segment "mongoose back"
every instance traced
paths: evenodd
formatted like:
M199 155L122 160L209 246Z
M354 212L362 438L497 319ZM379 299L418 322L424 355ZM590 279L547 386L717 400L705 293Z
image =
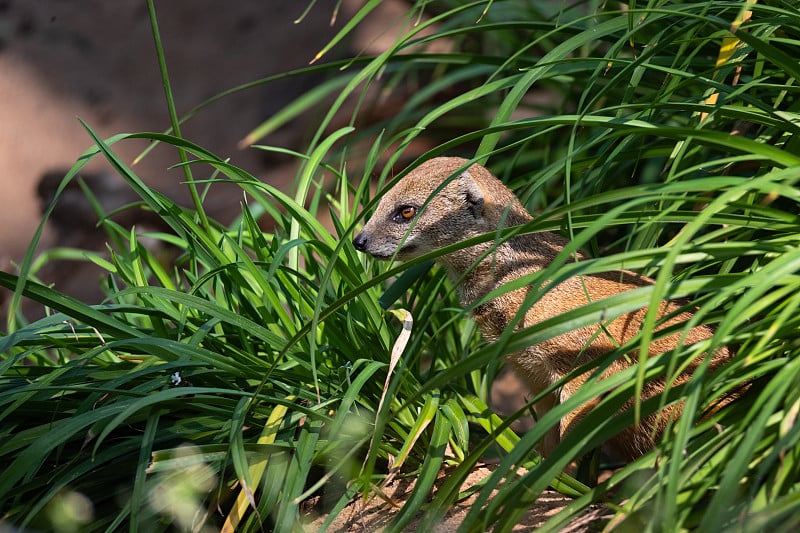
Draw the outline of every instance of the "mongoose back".
M373 215L353 241L356 249L379 259L407 260L469 238L527 222L533 219L513 193L484 167L474 163L466 171L467 159L441 156L425 162L403 178L382 197ZM516 235L503 242L485 242L442 255L437 260L458 285L461 304L469 307L493 290L517 278L545 269L569 241L551 232ZM541 393L585 362L597 358L632 339L639 331L647 310L641 309L600 324L571 331L510 355L507 360L535 394ZM570 278L547 290L527 311L519 327L527 327L593 301L654 283L650 279L625 270ZM618 459L631 460L651 449L663 433L670 417L678 414L681 406L672 406L648 417L619 434L603 447L607 452ZM474 309L473 314L485 339L493 342L510 325L532 287L528 286L505 293ZM650 356L672 350L680 341L689 344L711 337L713 330L705 326L697 326L684 335L682 331L655 339L649 347ZM545 456L595 405L596 401L585 404L564 417L541 445ZM538 416L570 397L587 378L587 374L570 381L534 406ZM659 317L675 313L662 327L684 322L692 316L687 312L677 312L681 305L665 301L659 310ZM709 368L716 369L732 356L727 347L721 347L713 355ZM663 393L663 381L646 383L642 400ZM611 375L633 364L621 358L611 363L604 375ZM685 382L700 363L699 357L675 383Z

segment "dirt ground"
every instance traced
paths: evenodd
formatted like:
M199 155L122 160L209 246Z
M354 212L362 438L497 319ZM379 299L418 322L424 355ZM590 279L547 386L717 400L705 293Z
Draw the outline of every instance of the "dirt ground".
M354 501L341 513L336 518L327 530L331 533L371 533L382 531L389 523L397 509L393 504L408 498L414 487L414 482L393 481L385 489L386 500L375 496L365 503L360 500ZM565 506L570 503L571 499L554 491L546 491L539 498L534 506L512 530L517 533L533 531L543 524ZM444 522L434 527L435 533L455 533L478 496L477 492L459 502L447 512ZM478 465L460 489L465 492L481 482L493 472L492 465ZM312 521L307 528L311 532L318 531L325 520L324 516ZM418 530L420 520L413 520L405 529L410 532ZM445 472L437 482L437 486L447 478ZM571 529L572 533L578 533L583 528L578 527Z
M143 0L0 0L0 200L0 270L15 273L40 223L42 210L63 175L92 143L78 117L104 138L121 132L164 131L169 123L147 11ZM329 25L334 0L320 0L302 22L293 24L308 2L271 2L244 0L225 4L212 0L174 1L155 2L178 112L182 113L221 91L272 74L304 66L338 29ZM184 136L276 186L288 189L296 169L293 162L236 146L249 131L316 82L310 77L258 87L223 99L183 126ZM95 248L104 246L81 192L68 190L44 230L38 249L68 246ZM161 147L133 168L142 180L181 203L190 204L181 174L168 168L179 160L174 150ZM85 263L62 262L39 273L44 281L87 302L99 301L98 272ZM389 1L382 12L332 55L382 48L389 32L399 30L404 6ZM105 162L96 158L85 170L106 210L113 209L136 199ZM240 188L215 187L204 204L210 216L226 223L239 213ZM263 142L300 150L319 117L304 115ZM335 525L336 531L375 531L391 513L377 501L372 508L352 509L350 522ZM531 530L567 502L563 497L548 492L518 530ZM497 388L496 400L501 410L511 411L525 395L515 378L507 375ZM130 141L114 146L121 158L130 164L146 144ZM454 530L468 508L468 501L455 508L441 531ZM345 0L340 21L363 3L356 0ZM489 472L485 467L475 471L475 482ZM147 219L124 222L149 225Z

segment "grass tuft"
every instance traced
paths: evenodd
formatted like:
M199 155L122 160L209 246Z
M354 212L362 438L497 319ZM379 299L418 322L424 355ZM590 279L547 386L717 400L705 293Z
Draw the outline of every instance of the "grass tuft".
M169 132L122 134L103 140L85 123L94 147L77 158L55 198L91 159L104 158L169 229L148 233L114 224L113 214L97 212L108 237L108 253L59 250L36 258L34 252L49 209L17 274L0 271L0 285L14 292L0 352L0 520L24 529L71 531L161 530L300 531L312 501L330 524L352 498L377 492L389 478L415 478L415 489L394 516L388 530L400 531L419 515L430 530L458 500L469 472L490 454L498 463L460 527L464 530L510 531L545 488L554 488L575 499L541 528L559 530L601 508L605 526L649 531L794 529L798 528L800 372L800 187L799 84L800 14L793 2L670 1L639 6L595 2L553 6L524 1L410 2L408 15L416 24L382 55L327 63L320 62L380 2L368 2L319 55L314 66L247 84L200 104L184 118L173 114ZM599 320L666 299L689 298L698 309L693 323L713 324L717 332L705 345L685 347L602 381L593 380L521 435L509 428L528 408L502 420L492 412L489 389L505 354ZM394 163L424 160L442 154L461 155L486 163L538 216L534 221L442 250L400 266L375 265L352 249L352 235L396 178ZM547 229L570 236L572 244L545 272L519 280L499 292L541 280L620 269L634 269L657 279L657 284L596 302L485 344L456 301L453 286L429 261L459 246ZM249 146L290 118L328 101L319 129L301 154L278 147L257 147L293 155L301 164L292 194L260 182L246 170L181 137L179 126L217 98L286 76L322 70L332 77L243 138ZM139 138L174 146L193 192L192 168L212 169L206 188L222 182L240 186L247 199L236 222L226 227L206 217L199 192L188 209L146 185L115 153L115 144ZM570 466L636 419L673 402L684 402L684 412L655 450L591 487L570 476ZM82 303L35 281L35 273L48 258L82 256L106 270L104 302ZM618 407L658 376L672 374L690 359L725 344L738 350L730 365L712 374L698 372L692 380L621 414ZM576 405L602 395L603 399L552 455L542 460L535 450L548 429ZM639 337L602 359L574 371L577 375L639 350L660 334L653 315ZM47 307L47 317L29 323L18 310L23 297ZM389 117L360 120L384 100L391 97L398 107ZM148 2L164 80L169 81L152 2ZM744 385L747 393L721 410L711 408ZM388 306L413 315L413 328L392 318ZM588 250L595 259L568 264L570 252ZM453 467L435 493L432 489L445 465ZM411 150L418 139L433 147L422 155ZM175 261L165 262L157 249L173 250ZM330 211L332 228L319 222ZM428 53L427 43L447 44Z

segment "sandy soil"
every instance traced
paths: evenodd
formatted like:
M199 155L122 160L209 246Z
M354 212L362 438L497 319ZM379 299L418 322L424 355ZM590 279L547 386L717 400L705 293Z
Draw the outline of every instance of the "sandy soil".
M341 513L336 518L327 531L331 533L367 533L380 532L386 528L397 509L396 504L409 497L414 487L413 481L394 481L384 488L386 500L375 496L365 502L358 500L353 502ZM518 533L532 531L539 527L572 500L556 492L548 490L541 495L535 505L512 530ZM447 513L444 521L434 527L435 533L455 533L479 495L476 492L453 506ZM492 473L493 465L479 465L467 479L461 490L466 491L478 484ZM314 519L308 526L308 532L318 531L325 520L325 516ZM405 529L410 532L417 531L419 527L419 519L415 519ZM447 478L444 472L437 482L437 486Z

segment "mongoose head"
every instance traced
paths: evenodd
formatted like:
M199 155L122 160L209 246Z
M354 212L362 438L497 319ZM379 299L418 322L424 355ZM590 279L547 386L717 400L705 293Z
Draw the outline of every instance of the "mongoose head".
M356 249L380 259L408 260L451 244L507 226L521 224L531 218L511 191L486 169L476 163L468 167L469 160L453 157L440 157L425 162L403 178L382 197L373 215L353 241Z

